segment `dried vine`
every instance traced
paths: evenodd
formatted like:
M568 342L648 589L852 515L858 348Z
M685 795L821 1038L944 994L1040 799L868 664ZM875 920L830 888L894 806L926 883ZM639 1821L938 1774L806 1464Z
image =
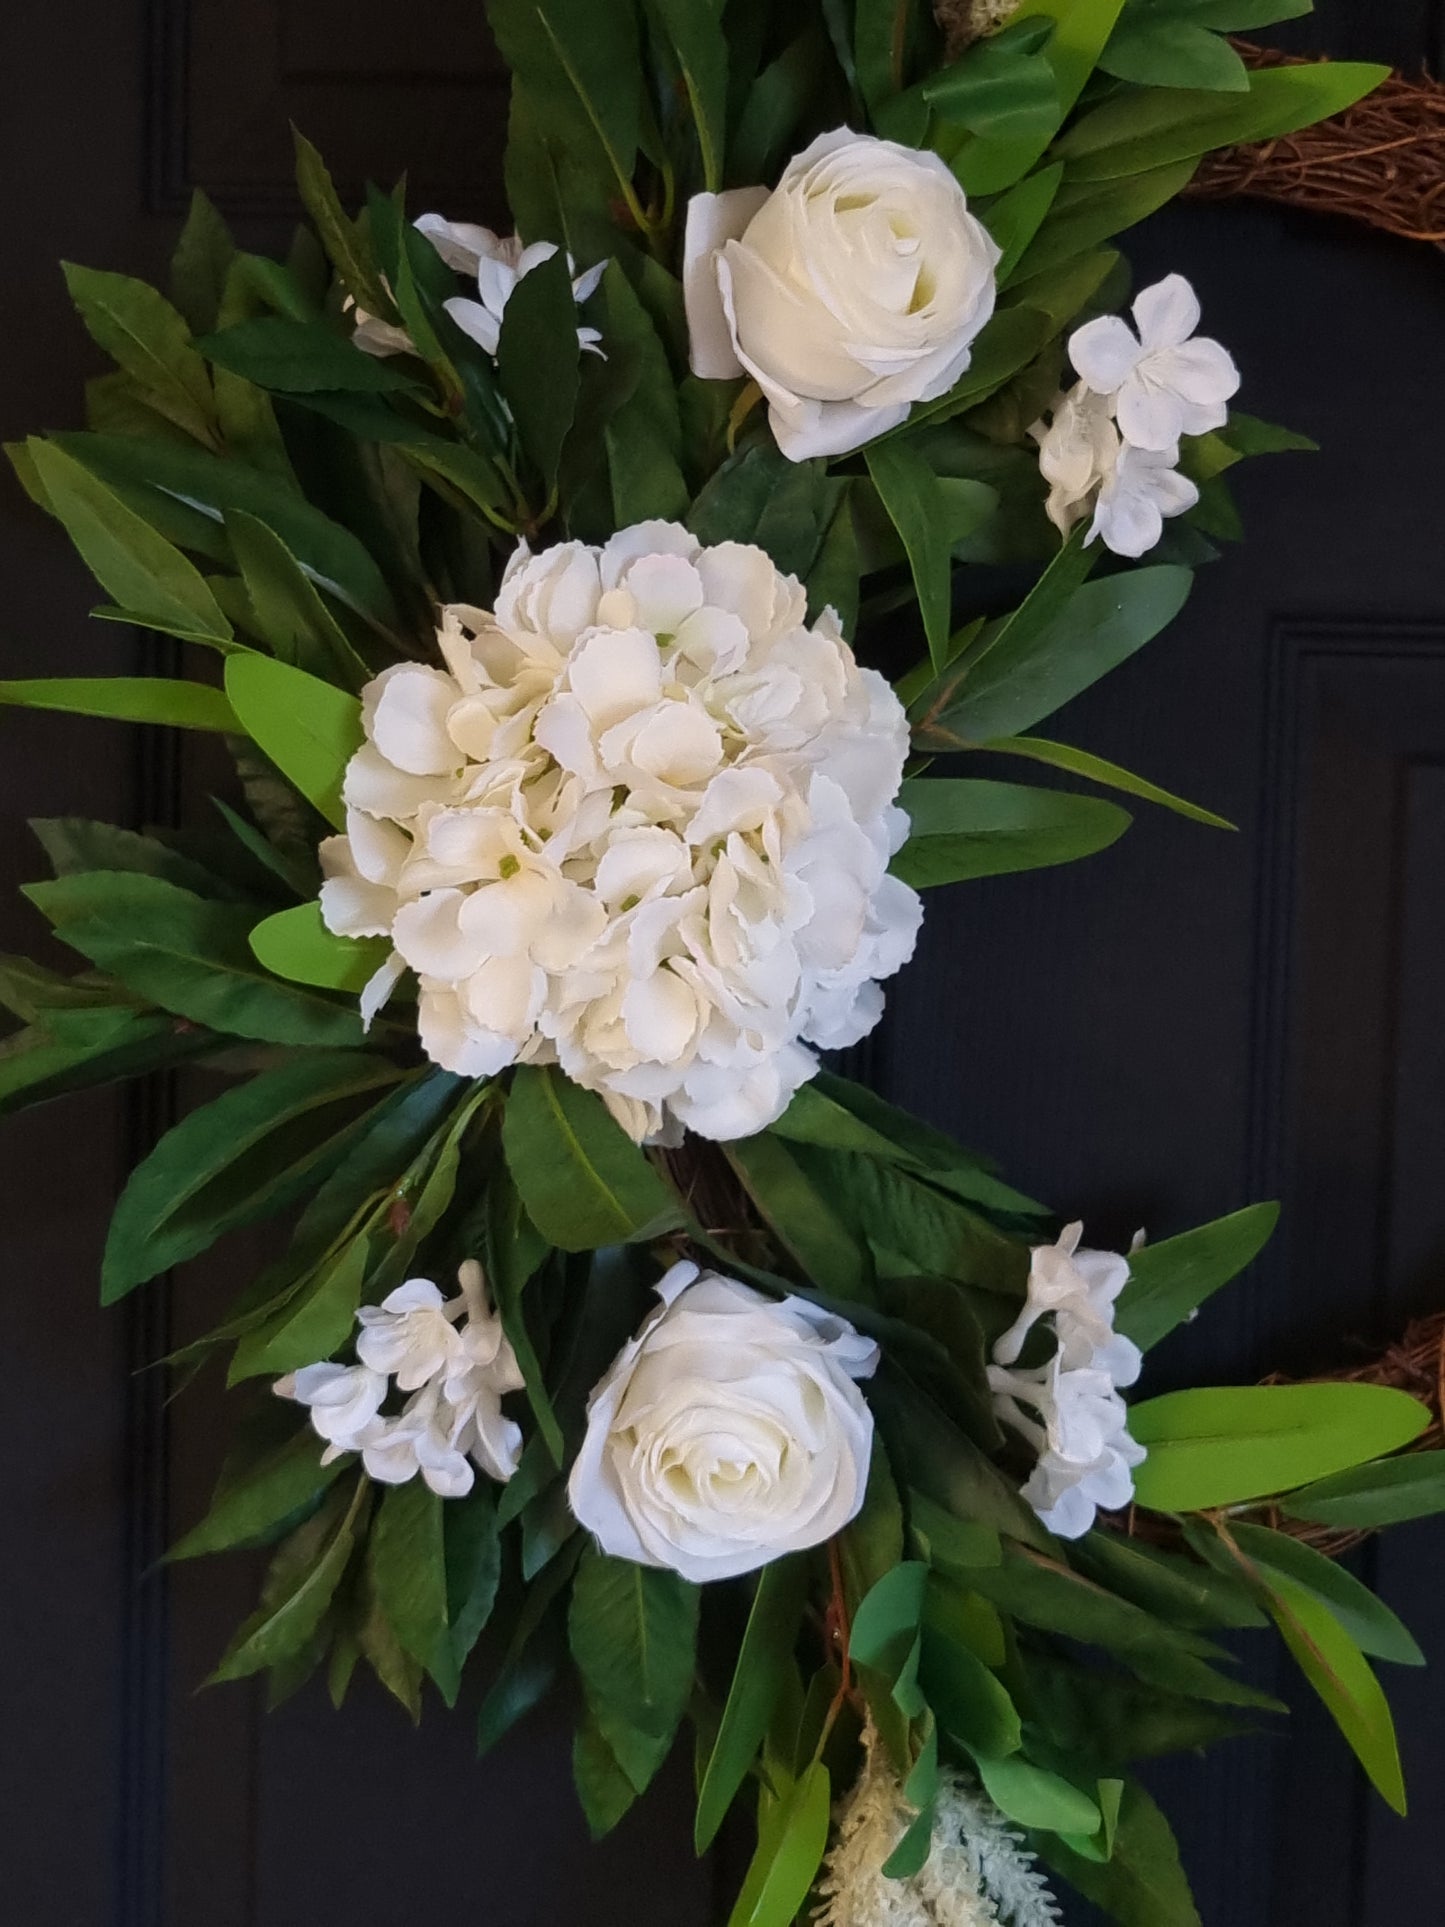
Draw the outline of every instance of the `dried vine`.
M1206 158L1184 195L1203 200L1253 198L1337 214L1407 239L1445 245L1445 83L1425 74L1415 79L1398 73L1339 116L1283 138L1219 151ZM1236 41L1244 61L1255 68L1298 63L1298 57Z

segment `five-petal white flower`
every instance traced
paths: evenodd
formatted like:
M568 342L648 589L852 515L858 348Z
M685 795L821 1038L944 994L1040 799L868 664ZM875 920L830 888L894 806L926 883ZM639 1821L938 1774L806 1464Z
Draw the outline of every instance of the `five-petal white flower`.
M1163 452L1175 448L1182 434L1201 434L1225 424L1228 404L1241 380L1231 356L1217 341L1196 336L1201 307L1189 282L1177 273L1141 291L1133 306L1137 335L1120 316L1100 316L1073 332L1067 348L1077 373L1094 393L1112 397L1123 440L1137 448Z

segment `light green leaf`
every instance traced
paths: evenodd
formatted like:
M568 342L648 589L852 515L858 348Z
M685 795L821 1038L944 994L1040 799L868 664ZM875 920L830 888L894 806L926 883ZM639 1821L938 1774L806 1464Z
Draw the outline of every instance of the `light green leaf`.
M224 694L208 685L158 677L105 677L101 678L49 678L0 682L0 704L142 723L240 734L241 726Z
M1165 1511L1207 1510L1285 1491L1409 1444L1430 1422L1427 1409L1401 1391L1367 1384L1340 1382L1188 1390L1169 1394L1130 1407L1129 1430L1150 1455L1135 1472L1136 1499L1143 1506Z
M1011 186L1032 168L1048 145L1052 135L1073 108L1117 22L1125 0L1027 0L1012 16L1012 25L1046 17L1056 23L1043 54L1053 72L1056 92L1056 111L1024 134L1008 137L973 139L954 160L954 170L969 194L993 193Z
M574 1582L569 1615L569 1636L572 1651L588 1693L599 1708L613 1708L631 1724L656 1738L672 1734L680 1720L692 1690L700 1590L674 1573L613 1558L590 1547L583 1552Z
M996 268L997 286L1005 287L1051 209L1063 177L1063 165L1059 163L1036 171L993 200L983 212L984 224L1002 252Z
M311 1192L348 1143L347 1134L367 1096L398 1080L401 1074L390 1065L352 1053L314 1051L232 1089L172 1127L131 1174L112 1217L102 1270L101 1300L109 1304L166 1269L202 1252L228 1231L272 1215Z
M182 316L157 290L134 278L68 264L63 265L68 289L92 337L138 385L150 406L203 444L215 446L214 405L209 379Z
M918 888L1070 862L1107 848L1129 827L1130 817L1119 807L1104 800L1072 793L983 780L926 777L906 780L898 801L911 820L909 839L890 864L894 874Z
M789 1927L806 1899L826 1849L831 1813L831 1791L827 1768L815 1761L781 1798L760 1808L758 1846L737 1902L729 1919L728 1927Z
M807 1563L800 1555L791 1555L765 1566L758 1576L753 1602L719 1728L701 1777L695 1828L696 1853L706 1852L742 1784L767 1731L792 1658L807 1593Z
M1358 1645L1326 1605L1292 1580L1276 1575L1269 1580L1270 1607L1284 1641L1387 1804L1403 1816L1406 1811L1406 1797L1394 1726L1386 1697Z
M346 824L342 790L347 764L364 739L360 703L353 695L285 663L251 655L230 657L225 667L226 693L245 731L288 780L339 830Z
M344 1468L341 1460L321 1465L322 1443L308 1426L237 1476L222 1479L206 1517L172 1547L166 1557L173 1562L233 1548L262 1538L300 1509L317 1500Z
M1249 71L1227 40L1197 23L1181 17L1154 19L1126 13L1099 62L1101 71L1135 85L1224 91L1238 93L1249 90Z
M1430 1450L1360 1466L1309 1485L1287 1496L1280 1507L1289 1516L1340 1529L1366 1529L1399 1523L1445 1511L1445 1451Z
M250 949L265 968L282 979L341 992L360 993L389 954L390 945L382 939L353 939L335 935L324 926L319 903L312 901L274 913L255 926L249 934Z
M640 1150L608 1114L600 1098L550 1068L523 1067L516 1072L504 1112L503 1143L510 1171L532 1220L547 1241L562 1250L585 1251L616 1243L650 1240L682 1222L676 1198Z
M156 627L221 645L233 640L233 631L201 574L175 546L126 505L112 489L56 443L34 438L26 445L51 510L64 524L87 566L117 603Z
M1262 1202L1155 1245L1145 1245L1130 1254L1130 1276L1118 1301L1115 1328L1147 1351L1184 1321L1200 1305L1253 1261L1275 1230L1280 1206Z
M1158 805L1209 827L1231 830L1237 827L1226 819L1175 795L1121 767L1085 751L1037 737L1015 736L994 740L982 746L990 751L1017 756L1056 768Z
M944 667L950 622L951 586L951 552L947 533L948 513L937 475L911 443L895 442L871 445L865 452L867 466L882 503L903 542L909 560L931 659L937 669Z
M974 1755L979 1775L987 1794L1006 1817L1025 1827L1059 1833L1092 1835L1101 1825L1102 1817L1095 1802L1057 1774L1035 1766L1020 1757L990 1758L984 1755Z

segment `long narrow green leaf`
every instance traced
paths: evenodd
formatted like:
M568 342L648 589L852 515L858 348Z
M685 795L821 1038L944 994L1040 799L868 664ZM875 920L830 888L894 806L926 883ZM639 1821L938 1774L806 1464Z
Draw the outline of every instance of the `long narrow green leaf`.
M1115 1319L1116 1329L1147 1351L1253 1261L1273 1233L1280 1211L1276 1203L1260 1203L1162 1242L1143 1246L1130 1255L1130 1277L1119 1299Z
M779 1559L761 1571L721 1722L700 1782L695 1828L695 1849L700 1855L709 1848L766 1734L792 1655L806 1598L807 1567L800 1555Z
M947 661L951 592L951 555L946 531L948 516L938 477L911 442L891 442L868 447L865 457L870 475L886 511L902 541L909 560L931 660L939 671Z
M49 678L0 682L0 704L140 723L207 730L235 734L244 732L223 692L200 683L156 677L108 677L100 678Z
M1383 1690L1358 1645L1327 1606L1302 1587L1278 1574L1269 1579L1270 1608L1284 1641L1383 1798L1399 1815L1406 1813L1406 1797L1393 1720Z
M132 277L66 264L64 270L68 289L91 335L134 381L151 407L204 444L215 447L214 400L204 364L192 344L190 331L180 313L156 289Z
M555 1069L525 1067L516 1072L504 1113L503 1144L510 1171L532 1220L547 1241L562 1250L589 1251L610 1244L651 1239L682 1222L676 1198L646 1158L608 1114L600 1098L574 1084Z
M926 777L906 780L899 801L911 820L910 836L891 864L894 874L918 888L1070 862L1107 848L1130 826L1127 812L1102 799L1071 793L982 780Z
M1175 795L1139 776L1092 753L1046 739L1030 736L1014 736L994 740L981 746L990 751L1017 756L1066 771L1102 785L1153 803L1192 820L1214 828L1233 830L1236 826L1223 817Z

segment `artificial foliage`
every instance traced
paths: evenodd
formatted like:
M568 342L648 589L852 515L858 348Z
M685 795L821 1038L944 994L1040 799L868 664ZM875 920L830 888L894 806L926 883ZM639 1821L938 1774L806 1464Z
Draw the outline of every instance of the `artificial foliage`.
M1126 1927L1184 1927L1198 1919L1166 1819L1136 1776L1151 1757L1221 1741L1284 1710L1240 1679L1227 1635L1273 1624L1384 1799L1404 1810L1399 1757L1377 1667L1421 1661L1407 1630L1352 1575L1286 1529L1319 1516L1375 1527L1445 1506L1444 1454L1408 1452L1428 1416L1406 1393L1366 1383L1148 1391L1148 1351L1252 1262L1274 1225L1264 1202L1122 1254L1099 1254L975 1155L815 1057L871 1028L935 887L1089 857L1128 830L1126 804L1177 812L1180 840L1212 834L1218 817L1044 730L1052 713L1167 629L1200 567L1240 533L1226 475L1238 460L1307 445L1230 404L1237 377L1180 276L1134 291L1119 236L1179 193L1211 150L1292 133L1351 106L1383 78L1373 66L1244 66L1227 36L1305 10L1296 0L1056 0L938 9L907 0L489 0L491 26L513 77L505 178L516 240L407 204L403 185L344 208L315 149L297 139L303 224L284 262L244 253L197 194L164 293L121 274L66 268L80 319L117 366L88 386L86 429L35 437L8 452L34 502L64 525L104 594L98 616L183 641L186 673L0 684L0 702L218 734L238 776L207 825L142 834L72 818L33 826L53 874L26 892L79 968L1 964L0 1108L184 1066L214 1083L128 1179L105 1246L100 1294L113 1303L245 1226L277 1220L276 1255L176 1374L222 1359L236 1439L212 1505L171 1557L268 1547L262 1598L215 1668L218 1681L264 1673L277 1700L319 1675L338 1705L367 1667L413 1716L442 1717L474 1680L486 1748L567 1679L579 1686L575 1781L592 1830L607 1832L681 1744L696 1758L698 1851L740 1805L757 1844L730 1926L1053 1920L1070 1885ZM1125 1529L1152 1514L1172 1528L1167 1548Z

